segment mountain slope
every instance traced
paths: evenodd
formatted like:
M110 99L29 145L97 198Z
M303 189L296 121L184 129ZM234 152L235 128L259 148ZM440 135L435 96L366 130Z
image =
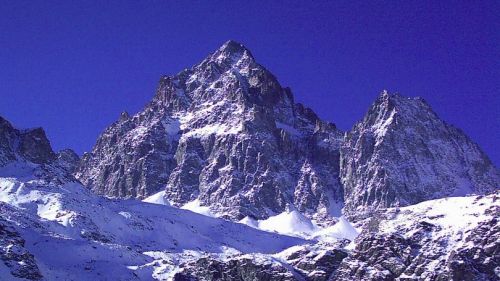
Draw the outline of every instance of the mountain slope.
M321 120L309 109L295 102L289 89L281 87L275 77L255 61L251 53L242 45L233 41L229 41L193 68L184 70L177 75L162 77L155 96L145 109L132 117L125 114L102 134L91 152L84 156L77 174L78 179L95 192L106 196L143 199L166 188L166 197L173 205L180 206L197 199L218 215L234 219L241 219L246 216L261 219L278 214L290 208L295 208L310 217L326 219L339 214L343 195L338 176L339 170L339 148L343 135L334 125Z
M360 280L394 280L398 278L444 280L498 280L495 273L500 263L498 257L500 228L496 214L500 211L499 195L448 198L424 202L420 204L403 208L391 208L359 223L360 236L349 245L353 252L343 249L347 242L339 238L338 243L324 244L259 231L243 225L200 215L184 210L132 200L115 200L99 197L77 183L68 183L58 186L38 180L21 181L17 179L0 177L0 276L5 280L243 280L353 280L353 276Z
M500 224L498 217L500 210L500 192L486 196L454 197L428 201L402 208L391 208L383 212L379 212L361 223L362 232L357 238L350 256L344 259L331 280L459 280L484 281L500 280Z
M14 145L2 146L0 152L4 155L13 155L0 168L0 280L160 280L171 279L186 265L208 257L219 260L249 254L261 258L249 261L252 265L243 276L258 274L262 276L281 276L286 280L295 280L295 271L283 262L270 256L292 246L312 243L301 239L260 231L245 225L199 215L190 211L133 200L113 200L95 195L69 175L71 171L71 155L67 150L58 155L53 153L48 141L42 133L29 144L31 158L26 157L18 147L22 146L22 131L15 129L7 121L2 133ZM33 155L51 155L38 164L28 161L41 158Z
M241 224L233 223L200 215L187 211L171 207L149 204L133 200L112 200L96 196L77 183L69 183L59 186L47 185L37 181L21 181L11 178L0 178L0 208L3 228L13 229L24 241L22 246L19 242L2 240L2 249L8 253L10 248L19 247L34 257L37 268L32 266L30 276L42 275L46 280L93 280L112 277L121 280L150 280L156 264L149 264L154 260L150 255L164 253L181 259L190 252L201 256L205 253L223 254L227 249L244 253L259 253L268 254L277 252L294 245L305 243L304 240L259 231ZM8 255L4 255L3 262L12 260ZM133 270L132 266L137 266L137 270ZM171 264L172 270L177 265Z
M437 116L426 102L419 98L407 98L394 94L383 92L373 104L362 121L358 122L346 136L341 149L341 180L346 194L344 213L352 217L365 215L376 209L397 206L407 206L427 200L452 196L461 196L469 194L484 194L500 189L500 174L480 148L459 130L447 124Z

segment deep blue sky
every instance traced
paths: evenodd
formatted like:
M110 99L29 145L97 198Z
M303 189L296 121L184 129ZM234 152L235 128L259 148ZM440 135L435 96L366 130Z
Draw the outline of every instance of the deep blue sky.
M80 153L90 150L100 132L117 119L121 111L137 112L152 98L160 74L173 74L198 62L229 38L243 43L251 50L257 60L277 76L282 85L291 87L297 100L314 109L322 118L335 122L339 128L346 130L359 120L382 89L399 92L405 96L423 96L444 120L461 128L487 152L496 164L500 163L500 62L500 5L498 1L369 1L359 3L336 1L307 3L285 1L195 1L44 1L1 1L0 6L0 114L19 127L44 126L55 149L70 147Z

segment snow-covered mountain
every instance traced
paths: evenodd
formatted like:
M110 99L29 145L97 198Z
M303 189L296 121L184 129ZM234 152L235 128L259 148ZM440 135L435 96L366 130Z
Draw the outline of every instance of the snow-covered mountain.
M144 199L155 194L164 194L165 200L177 207L195 205L207 207L209 213L237 221L247 217L254 220L261 220L295 210L323 224L336 222L345 203L344 213L352 219L360 218L376 209L414 204L426 200L455 195L484 194L498 189L500 180L499 172L480 149L459 130L443 122L424 101L418 98L405 98L395 94L382 93L362 120L346 133L337 130L333 124L319 119L313 111L295 102L290 89L282 87L272 74L256 62L249 50L237 42L229 41L200 63L175 75L162 77L153 100L140 112L130 117L126 112L100 136L92 151L84 155L75 177L98 194L112 197Z
M133 198L142 199L166 189L165 195L172 204L179 206L197 200L218 215L238 220L247 216L257 219L263 219L283 212L288 209L296 209L310 217L325 219L339 215L343 198L342 190L339 180L339 149L343 135L333 124L320 120L313 111L295 102L290 89L282 87L271 73L257 63L251 53L242 45L233 41L229 41L199 64L176 75L162 77L153 100L140 112L132 117L125 113L100 136L92 151L84 156L76 177L96 193L112 197Z
M12 155L0 168L0 280L325 280L347 254L344 250L336 248L336 241L316 245L317 241L282 235L257 229L243 224L210 217L173 207L134 200L110 199L96 195L70 176L72 166L68 152L54 154L44 134L39 134L29 146L31 158L26 157L20 137L24 131L15 129L3 119L5 126L0 129L1 136L8 136L9 144L1 147L2 155ZM299 251L291 256L292 262L283 257L281 252L289 253ZM49 155L44 160L33 155ZM337 235L343 233L338 228Z
M458 129L440 120L427 103L422 98L408 98L395 94L390 94L384 91L373 104L362 121L358 122L346 136L341 151L341 181L344 187L345 199L344 213L352 217L368 214L376 209L397 206L407 206L427 200L452 196L463 196L469 194L485 194L500 189L500 172L490 161L477 145Z
M500 280L500 192L486 196L452 197L428 201L402 208L391 208L383 212L378 212L358 225L363 231L355 241L352 251L335 273L333 280L478 280Z
M204 280L222 281L293 280L317 281L338 280L469 280L473 281L500 280L500 174L481 149L460 131L441 120L423 100L383 92L370 108L365 117L346 133L337 130L334 125L318 118L313 111L295 102L290 90L281 86L273 75L255 61L249 50L235 41L228 41L199 64L176 75L162 77L153 100L140 112L132 116L125 113L100 136L92 151L80 159L72 150L53 151L42 128L19 130L0 116L0 280Z

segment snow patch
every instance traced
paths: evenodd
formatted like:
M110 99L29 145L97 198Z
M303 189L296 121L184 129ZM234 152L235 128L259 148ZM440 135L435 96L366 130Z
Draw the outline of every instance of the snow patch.
M142 200L144 202L154 204L164 205L169 206L171 205L169 201L165 198L165 191L161 191L146 198Z
M359 232L344 217L340 217L338 222L332 226L324 228L319 226L299 212L295 210L282 213L264 220L257 220L247 217L244 218L238 222L261 230L307 239L313 239L326 242L334 242L339 239L348 239L352 241L358 236Z
M380 120L374 124L372 128L376 137L376 146L380 144L382 141L384 136L386 135L389 125L393 123L393 120L396 113L396 109L392 109L389 116L384 120L380 121Z
M196 199L192 201L187 203L180 208L186 210L187 210L200 214L211 217L216 217L216 215L211 212L208 206L202 206L200 200L198 199Z

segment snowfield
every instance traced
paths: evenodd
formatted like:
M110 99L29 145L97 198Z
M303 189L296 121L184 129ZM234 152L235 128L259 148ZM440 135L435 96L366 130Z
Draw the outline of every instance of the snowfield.
M340 239L345 239L354 240L360 232L349 222L343 217L339 218L337 223L328 227L322 227L296 210L290 210L263 220L258 220L248 217L243 218L239 223L264 231L311 240L315 240L325 242L335 242ZM211 212L208 206L202 206L199 199L196 199L183 205L181 209L189 210L199 214L215 218L217 215ZM161 191L143 200L143 202L171 206L170 202L164 198L166 191Z
M174 275L190 267L196 269L196 262L200 260L245 264L250 260L263 268L273 269L276 274L283 270L287 280L313 280L321 270L314 269L322 261L333 256L339 257L339 263L345 254L355 250L358 242L357 236L368 229L365 221L355 227L341 216L335 225L328 227L320 227L297 211L290 211L259 221L246 218L236 223L213 217L199 202L193 201L180 208L168 206L161 193L154 195L144 201L109 199L95 195L78 183L72 182L61 185L49 184L31 177L17 178L0 176L0 257L5 261L0 266L1 280L23 280L10 275L12 271L28 273L32 276L43 276L43 280L172 280ZM382 213L378 226L378 235L401 235L410 239L421 225L431 224L436 226L429 233L433 241L444 247L426 244L427 254L434 252L439 258L428 266L437 270L450 252L474 247L473 242L464 240L475 227L499 214L490 210L500 210L498 195L459 197L434 200L403 208L391 208ZM6 259L15 253L24 260ZM377 272L376 268L366 267Z
M61 186L46 185L36 180L21 181L14 178L0 178L0 200L2 223L14 228L26 242L24 246L28 252L33 254L40 271L46 280L152 280L154 275L158 278L175 272L176 266L181 260L210 253L220 255L227 252L273 254L295 245L309 243L302 239L265 232L240 224L201 215L185 210L162 205L150 204L134 200L115 200L103 198L93 194L78 183L68 183ZM154 262L162 255L162 262ZM2 265L0 273L6 269Z
M497 212L488 212L489 209L500 211L500 199L497 194L489 196L451 197L423 202L415 205L397 209L393 207L388 213L390 219L382 221L379 226L379 231L384 234L397 233L402 233L404 237L410 237L414 234L412 229L416 222L421 223L427 223L436 227L437 231L430 232L432 241L444 241L445 248L449 253L454 249L465 246L473 242L465 240L466 236L482 222L497 218L500 214Z

